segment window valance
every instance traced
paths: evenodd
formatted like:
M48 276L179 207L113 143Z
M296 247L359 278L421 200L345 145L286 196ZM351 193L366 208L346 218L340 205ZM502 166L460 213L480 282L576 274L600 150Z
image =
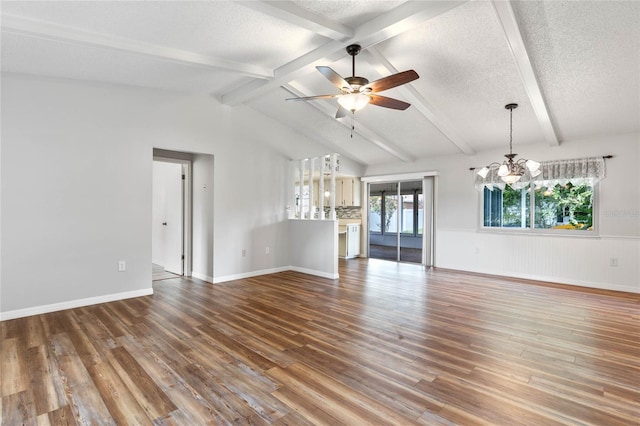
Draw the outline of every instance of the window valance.
M570 183L573 185L580 185L586 183L593 185L605 177L605 162L603 157L548 161L542 162L539 170L543 172L536 177L532 177L527 170L519 181L511 185L513 189L520 189L528 186L532 183L538 187L543 186L547 187L559 184L563 185ZM486 187L491 190L495 188L504 189L506 184L502 180L497 174L498 166L490 168L489 172L485 178L483 178L474 172L476 189L481 190Z

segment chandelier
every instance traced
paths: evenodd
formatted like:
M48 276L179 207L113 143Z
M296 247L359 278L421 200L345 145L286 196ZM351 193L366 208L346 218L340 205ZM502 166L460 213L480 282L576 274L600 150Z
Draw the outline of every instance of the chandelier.
M483 178L486 178L492 167L499 166L497 173L500 178L506 183L511 185L519 181L525 173L528 170L532 178L541 174L540 167L540 163L522 158L514 161L517 154L512 153L512 136L513 130L512 121L513 109L517 108L519 104L511 103L504 107L510 111L510 125L509 154L504 155L507 159L501 164L496 162L484 167L476 173Z

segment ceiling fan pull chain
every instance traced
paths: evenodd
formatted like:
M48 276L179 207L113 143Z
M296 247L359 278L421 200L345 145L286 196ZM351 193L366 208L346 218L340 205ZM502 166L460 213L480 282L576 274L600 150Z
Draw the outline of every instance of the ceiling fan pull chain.
M353 133L355 129L355 111L352 111L351 122L352 120L351 127L351 134L350 136L352 140L353 138Z

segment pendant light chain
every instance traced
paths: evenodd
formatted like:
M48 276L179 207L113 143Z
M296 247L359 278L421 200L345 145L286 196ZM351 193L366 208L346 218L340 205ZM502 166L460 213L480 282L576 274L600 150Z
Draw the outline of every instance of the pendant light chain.
M512 131L513 133L512 127L513 129L512 122L513 108L511 108L510 111L510 144L509 149L510 149L509 153L512 154Z
M541 174L540 163L533 160L529 160L521 158L513 161L517 154L513 154L513 109L517 108L519 104L511 103L504 106L510 111L509 130L509 154L505 155L506 159L501 164L496 162L482 168L477 173L483 180L487 178L492 167L497 166L497 175L505 183L516 189L516 182L518 189L523 187L523 183L518 183L523 176L527 173L527 179L533 178ZM493 181L494 177L489 178L492 180L491 185L496 185Z

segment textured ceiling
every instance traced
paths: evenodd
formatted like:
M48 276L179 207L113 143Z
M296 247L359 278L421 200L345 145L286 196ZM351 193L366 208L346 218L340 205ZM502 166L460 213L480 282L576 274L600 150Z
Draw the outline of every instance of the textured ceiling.
M508 114L503 105L514 101L521 105L514 113L514 145L537 144L556 146L566 140L587 138L599 135L640 131L640 2L574 1L335 1L301 0L297 1L200 1L2 2L2 71L215 95L228 106L246 105L318 143L317 153L336 152L365 165L463 153L469 155L508 146ZM405 112L370 105L352 117L335 120L336 99L301 102L284 102L289 97L337 93L337 89L314 68L326 64L344 77L351 76L351 61L344 49L350 43L361 43L364 49L356 59L356 73L372 80L413 68L421 78L382 94L412 103ZM293 159L304 155L294 140L277 147Z

